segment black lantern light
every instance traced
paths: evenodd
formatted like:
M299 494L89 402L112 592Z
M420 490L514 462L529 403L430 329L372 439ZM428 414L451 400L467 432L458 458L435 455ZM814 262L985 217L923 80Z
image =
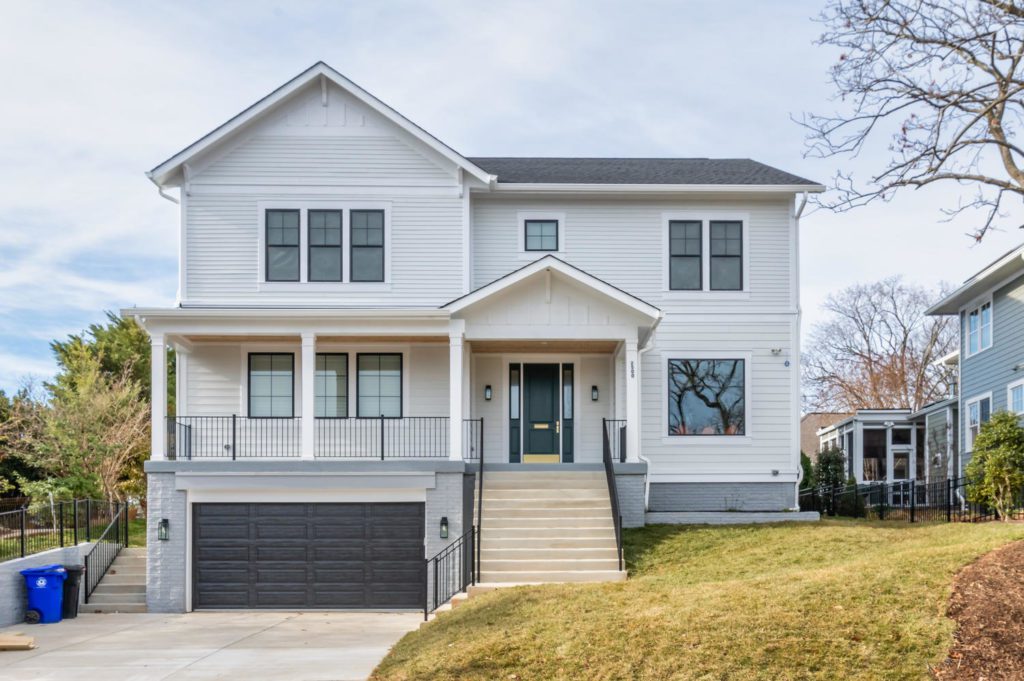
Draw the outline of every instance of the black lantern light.
M492 385L486 385L484 389L484 399L489 402L492 398Z
M598 401L599 397L599 390L597 385L593 385L591 389L591 397L592 401Z
M449 538L449 525L448 518L445 516L440 519L440 538L445 539Z
M167 541L169 538L169 519L164 518L159 521L157 529L158 540L163 541Z

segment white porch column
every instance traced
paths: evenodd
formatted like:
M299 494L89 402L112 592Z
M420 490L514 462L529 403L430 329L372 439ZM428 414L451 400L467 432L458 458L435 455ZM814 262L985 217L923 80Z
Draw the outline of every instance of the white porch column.
M301 458L313 460L315 453L315 380L316 358L316 339L314 333L301 333L301 340Z
M463 460L463 398L464 386L463 382L464 366L464 322L460 320L452 320L450 330L450 351L449 364L450 368L449 385L449 424L450 460Z
M639 462L640 428L640 369L638 347L638 342L635 338L625 340L625 361L624 365L625 377L626 429L626 459L630 462Z
M166 422L167 408L167 360L165 340L163 334L151 334L151 460L162 460L166 459L167 426Z

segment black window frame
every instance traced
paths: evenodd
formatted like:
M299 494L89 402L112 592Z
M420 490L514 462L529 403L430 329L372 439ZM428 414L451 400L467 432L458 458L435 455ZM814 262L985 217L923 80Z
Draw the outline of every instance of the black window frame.
M278 248L294 248L298 257L301 253L301 240L302 226L300 209L280 208L267 208L264 212L264 281L272 283L284 283L301 282L302 268L301 258L299 256L295 279L271 279L270 252L271 247L269 235L269 214L274 213L291 213L297 215L298 219L297 233L299 237L298 243L293 246L272 246Z
M314 385L314 403L313 407L314 413L314 418L325 419L343 419L351 417L351 397L349 387L351 377L349 374L350 368L348 352L316 352L314 361L318 363L319 357L343 357L346 369L345 382L345 406L346 416L342 417L338 416L316 416L316 401L318 396L316 394L316 385ZM316 382L318 366L314 365L314 382Z
M744 257L744 236L746 227L743 220L708 220L708 252L709 274L708 288L712 291L743 291L745 286ZM714 255L714 226L721 224L727 225L736 224L740 227L739 246L740 251L738 255ZM712 265L715 259L734 259L739 261L739 285L735 288L716 287L714 283L714 269Z
M247 355L247 418L252 419L295 419L296 378L295 373L295 353L291 352L249 352ZM291 366L291 407L289 416L252 416L252 360L253 356L286 356L290 358Z
M307 281L322 283L338 283L344 281L344 234L345 230L344 213L343 209L307 209L307 224L306 228L307 240ZM340 219L339 232L339 242L338 246L324 245L314 245L312 237L313 226L311 216L316 213L337 213ZM336 249L339 263L337 279L329 279L313 278L313 249Z
M671 433L671 427L667 428L667 438L685 438L689 437L708 438L741 438L750 436L748 418L750 405L748 403L750 362L744 357L692 357L680 356L678 357L669 357L665 364L667 389L665 395L666 401L666 426L670 426L671 418L671 403L673 398L672 393L673 387L671 378L672 362L737 362L742 364L743 377L742 390L743 415L742 432L736 433Z
M560 251L560 220L557 218L532 218L523 220L523 245L524 251L531 252L546 252L551 253ZM536 223L554 223L555 227L555 248L551 249L543 248L530 248L529 243L529 226Z
M669 220L668 227L669 232L668 236L669 244L669 270L668 274L669 284L669 290L674 291L702 291L704 287L703 272L703 255L704 251L703 224L703 220L683 219L677 220ZM672 244L673 240L672 233L673 225L677 224L692 225L697 225L698 253L695 255L690 254L680 255L675 255L672 251ZM698 264L698 281L696 288L686 288L673 286L672 274L672 261L677 258L681 259L688 258L690 259L695 258ZM685 241L689 237L684 237Z
M349 209L349 236L350 266L349 281L356 283L386 283L387 275L386 245L387 241L387 224L386 213L384 209L357 209ZM354 223L353 217L354 213L379 213L381 217L381 246L356 245L353 237ZM381 279L355 279L356 268L354 264L356 249L380 249L381 255Z
M398 416L384 416L385 419L399 419L404 418L404 357L402 352L362 352L356 354L356 374L355 378L356 384L356 418L382 418L379 414L376 416L368 416L364 417L360 416L360 410L359 406L361 397L360 390L360 358L364 356L375 356L379 357L390 356L397 356L399 360L399 412Z

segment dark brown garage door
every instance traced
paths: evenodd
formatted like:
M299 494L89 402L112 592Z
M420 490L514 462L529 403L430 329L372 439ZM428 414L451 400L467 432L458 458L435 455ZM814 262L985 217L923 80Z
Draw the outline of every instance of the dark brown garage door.
M193 608L198 609L242 608L265 609L411 609L423 607L424 561L424 505L415 503L309 504L234 504L206 503L193 505Z

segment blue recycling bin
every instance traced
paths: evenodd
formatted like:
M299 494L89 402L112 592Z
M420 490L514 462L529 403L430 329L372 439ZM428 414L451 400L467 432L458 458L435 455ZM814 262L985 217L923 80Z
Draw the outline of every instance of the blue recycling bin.
M63 584L67 576L64 566L57 564L30 568L20 571L25 579L28 605L26 613L26 621L32 623L50 623L61 622L62 616Z

